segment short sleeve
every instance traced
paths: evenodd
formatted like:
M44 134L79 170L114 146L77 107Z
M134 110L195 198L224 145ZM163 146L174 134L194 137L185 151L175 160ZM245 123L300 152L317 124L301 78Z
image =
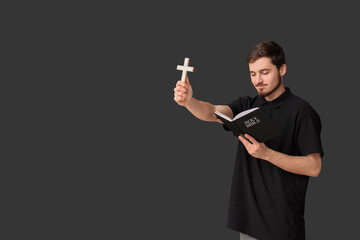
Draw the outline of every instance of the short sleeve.
M233 113L233 116L235 116L239 113L249 108L250 101L250 97L246 96L244 97L240 97L234 100L228 104L226 105L230 107ZM230 131L229 127L228 129L224 124L222 124L223 128L227 131Z
M319 115L317 114L315 110L311 110L311 111L304 115L298 123L297 128L297 141L298 147L302 156L305 156L312 153L320 153L322 158L324 154L323 150L320 136L321 130L321 123Z
M246 96L244 97L239 97L238 99L234 100L228 104L232 111L234 116L235 116L239 113L249 108L250 102L250 97Z

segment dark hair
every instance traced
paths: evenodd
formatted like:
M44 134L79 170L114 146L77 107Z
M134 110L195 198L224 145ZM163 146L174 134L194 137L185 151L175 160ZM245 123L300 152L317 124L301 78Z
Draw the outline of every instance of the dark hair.
M248 53L247 59L248 63L252 63L256 61L258 58L263 57L270 57L271 59L272 64L274 64L278 69L279 70L282 65L285 64L285 55L283 49L278 44L273 41L264 41L255 45L249 54Z

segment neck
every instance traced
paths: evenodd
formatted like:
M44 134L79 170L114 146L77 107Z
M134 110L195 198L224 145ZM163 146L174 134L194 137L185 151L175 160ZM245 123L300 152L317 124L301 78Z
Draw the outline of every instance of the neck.
M265 97L266 101L272 101L274 100L278 97L283 93L286 91L286 90L283 84L281 84L281 85L278 89L268 96Z

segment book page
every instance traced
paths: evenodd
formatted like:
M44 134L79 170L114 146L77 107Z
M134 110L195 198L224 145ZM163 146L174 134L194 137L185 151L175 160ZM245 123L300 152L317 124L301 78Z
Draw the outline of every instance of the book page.
M246 115L260 108L258 107L254 107L256 108L249 109L242 112L241 112L234 117L232 121L237 120L235 119L241 118L241 117Z
M216 111L215 114L216 114L231 122L232 121L230 117L226 116L226 115L221 113L221 112Z

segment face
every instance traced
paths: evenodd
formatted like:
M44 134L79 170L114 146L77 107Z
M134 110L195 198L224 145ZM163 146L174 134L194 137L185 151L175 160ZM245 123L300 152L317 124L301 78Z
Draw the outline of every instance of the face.
M286 69L286 65L285 64L278 70L276 66L271 63L271 59L268 57L261 57L254 62L249 64L250 74L252 83L258 92L259 96L267 97L277 92L281 87L283 88L282 78L285 73Z

